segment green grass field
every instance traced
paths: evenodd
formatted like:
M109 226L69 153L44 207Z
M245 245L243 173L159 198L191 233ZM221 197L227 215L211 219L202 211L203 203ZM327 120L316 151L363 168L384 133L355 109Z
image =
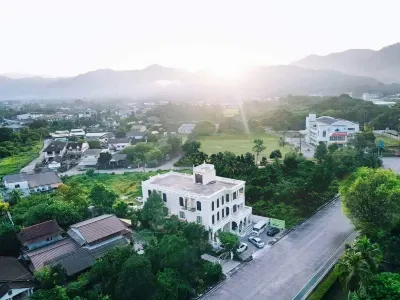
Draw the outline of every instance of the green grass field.
M219 135L204 137L198 139L201 144L201 150L210 155L219 152L230 151L238 155L243 154L247 152L252 152L252 148L254 145L254 139L261 139L264 141L264 145L268 148L264 152L260 154L260 157L265 155L269 156L269 155L273 150L280 149L283 155L291 150L290 146L280 147L278 143L278 138L274 136L263 134L256 135Z
M15 155L1 159L0 160L0 178L6 175L15 173L19 173L19 171L33 160L38 157L43 145L43 142L38 142L32 146L30 150L25 152L21 152Z
M400 145L400 141L392 139L391 139L388 137L381 135L375 134L376 138L375 142L377 143L381 140L383 140L385 144L385 147L399 147Z

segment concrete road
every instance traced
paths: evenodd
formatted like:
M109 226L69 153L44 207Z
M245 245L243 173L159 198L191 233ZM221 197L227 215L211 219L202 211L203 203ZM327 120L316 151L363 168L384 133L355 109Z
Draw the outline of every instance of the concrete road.
M277 300L290 300L294 298L325 263L353 232L353 227L351 223L341 212L340 202L336 201L336 205L330 204L303 224L296 230L271 247L267 249L221 284L203 297L203 299L234 300L254 299Z
M180 157L177 157L172 159L164 164L158 167L154 168L146 168L145 171L147 172L161 170L170 170L172 169L177 170L186 169L190 169L190 167L174 167L173 164L178 161ZM144 172L143 168L130 168L132 169L124 168L119 168L117 169L96 170L96 173L109 173L122 174L126 172ZM65 172L61 173L58 174L62 175L66 175L70 176L85 173L85 171L80 171L78 170L78 166L76 166Z
M382 159L383 163L383 167L386 169L391 169L396 172L399 173L400 173L400 157L383 157Z
M20 170L20 173L30 173L28 174L34 173L34 169L36 165L36 163L41 162L44 160L44 154L42 151L50 144L51 140L52 139L46 139L43 141L44 143L43 147L40 153L36 159L35 159L26 166Z
M306 144L305 139L306 138L302 138L301 141L301 151L306 158L313 158L314 156L314 147L311 146ZM286 137L285 139L287 143L291 144L295 146L300 147L300 138L295 138Z

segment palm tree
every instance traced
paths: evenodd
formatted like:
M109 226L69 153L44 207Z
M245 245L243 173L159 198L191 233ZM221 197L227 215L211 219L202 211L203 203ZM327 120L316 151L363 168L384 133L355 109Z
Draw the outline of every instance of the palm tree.
M362 255L369 265L370 268L373 273L377 273L378 271L379 266L382 260L383 256L381 249L380 249L378 244L373 244L366 236L362 236L362 237L357 239L354 243L353 248Z
M356 251L352 248L346 250L344 255L340 259L336 265L335 270L342 285L350 291L356 291L362 283L364 285L369 281L373 274L366 259L364 259L361 253Z
M258 159L259 153L267 149L266 148L264 145L264 141L260 139L256 139L255 138L254 143L255 144L252 149L256 154L256 164L258 164Z

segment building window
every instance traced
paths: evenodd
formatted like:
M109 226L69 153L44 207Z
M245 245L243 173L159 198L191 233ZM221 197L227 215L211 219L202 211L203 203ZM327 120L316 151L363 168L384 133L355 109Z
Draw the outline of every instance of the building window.
M326 137L326 130L324 130L323 133L323 137Z
M226 217L225 216L225 210L223 208L221 212L222 212L222 218Z
M212 211L214 211L214 201L212 201Z
M244 190L243 186L242 188L239 189L239 194L242 195Z
M217 208L219 208L219 197L217 200Z
M236 192L234 192L233 195L233 200L237 199L236 198Z
M162 197L164 202L167 202L167 196L164 192L162 195Z
M185 219L185 213L181 211L179 212L179 216L181 219Z
M16 188L20 188L20 184L17 184L13 187Z
M237 209L237 205L234 205L233 208L233 213L235 213Z
M224 205L224 196L221 197L222 204L220 205Z
M148 196L151 196L152 191L150 190L148 190Z
M196 183L202 184L203 183L202 176L201 174L195 174L195 183L198 184Z
M229 207L226 207L226 216L229 216Z
M197 201L196 205L197 203L197 210L200 211L201 211L201 202L199 201Z
M219 212L217 212L217 221L219 221L220 217Z
M226 201L228 204L229 200L229 194L226 194Z
M216 223L215 222L215 218L213 214L212 216L212 224Z
M201 216L197 216L196 221L197 223L202 224L202 217Z
M180 206L184 206L184 204L183 197L179 197L179 202Z

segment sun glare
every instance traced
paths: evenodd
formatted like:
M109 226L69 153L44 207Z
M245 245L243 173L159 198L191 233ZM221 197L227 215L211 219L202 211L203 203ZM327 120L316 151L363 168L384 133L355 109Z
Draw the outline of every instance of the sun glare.
M243 68L237 65L233 65L230 63L225 63L223 64L219 63L209 68L210 72L214 75L220 78L225 79L231 79L235 78L239 76L243 70Z

